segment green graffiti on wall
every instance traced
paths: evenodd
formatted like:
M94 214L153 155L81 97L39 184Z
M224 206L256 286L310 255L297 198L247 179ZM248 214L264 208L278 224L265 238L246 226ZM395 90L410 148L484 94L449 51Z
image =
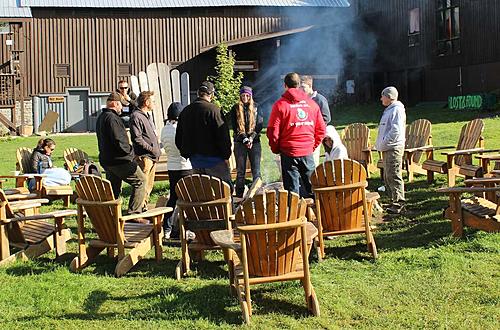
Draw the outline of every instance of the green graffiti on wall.
M481 109L481 108L483 104L483 99L481 95L469 95L465 96L450 96L448 99L448 103L449 109L455 110L466 109Z

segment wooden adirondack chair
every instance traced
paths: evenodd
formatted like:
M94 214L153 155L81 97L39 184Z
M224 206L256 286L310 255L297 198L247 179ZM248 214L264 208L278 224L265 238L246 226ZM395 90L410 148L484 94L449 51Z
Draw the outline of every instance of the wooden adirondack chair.
M420 163L420 160L423 152L421 148L426 148L432 146L431 126L432 126L430 121L426 119L417 119L407 126L406 131L406 138L404 154L404 163L403 167L408 171L408 182L414 182L414 173L427 174ZM376 165L380 170L382 178L383 176L383 161L381 158Z
M348 152L349 159L352 159L357 161L363 165L366 168L368 175L375 170L372 157L370 141L370 131L367 125L362 123L354 123L349 125L343 130L342 135L342 139L345 146Z
M70 230L64 227L64 218L76 215L76 210L62 210L39 214L39 208L41 204L49 201L46 199L36 199L27 201L9 202L2 189L0 192L0 265L4 265L19 259L35 258L54 249L56 252L56 257L66 253L66 243L71 237ZM18 249L18 251L11 254L10 247ZM54 223L50 223L45 220L54 220Z
M453 235L459 237L463 236L463 228L465 226L489 232L500 232L500 178L481 178L467 180L464 182L472 187L451 187L438 189L438 192L449 194L450 200L448 208L445 211L445 217L451 220ZM465 193L474 193L475 196L467 198L461 199L461 195Z
M70 203L70 199L73 194L73 190L71 185L50 186L45 186L43 183L43 177L41 181L37 185L36 190L40 197L46 197L53 198L62 199L65 207L68 207ZM24 147L17 149L16 154L17 163L16 164L16 169L22 173L27 173L30 166L30 159L33 149ZM18 178L16 185L18 187L24 187L26 183L26 178Z
M434 172L448 175L448 186L451 187L455 185L456 176L461 176L466 178L479 177L483 176L481 165L473 165L472 160L473 154L483 152L484 148L484 138L481 136L484 128L484 123L482 119L475 119L463 126L459 138L455 151L445 152L441 153L447 157L447 162L434 160L434 151L455 148L452 146L419 148L428 153L428 159L423 162L422 168L427 171L427 179L430 184L434 181Z
M359 163L353 160L337 160L333 161L329 161L319 165L311 176L311 181L315 195L316 210L316 215L318 224L320 253L323 258L325 254L323 236L344 235L362 233L366 234L368 249L372 254L375 259L377 256L377 248L371 231L370 222L370 212L366 196L367 176L365 168Z
M155 248L156 262L160 261L162 257L162 244L160 236L162 235L162 221L165 213L172 211L171 207L163 207L152 209L142 213L123 216L121 210L121 199L114 199L110 181L98 177L89 175L80 178L76 185L78 212L77 226L78 230L78 256L73 259L70 266L71 271L78 271L89 265L101 251L107 248L109 257L114 255L114 247L118 250L118 261L114 272L117 277L124 275L151 249ZM97 235L99 239L91 240L86 247L85 228L84 220L87 215ZM139 218L148 219L152 222L148 224L126 222Z
M210 232L214 230L227 229L231 229L230 217L232 213L231 194L229 185L218 178L212 177L205 175L194 174L183 178L176 184L176 191L178 198L176 206L179 208L179 223L182 253L181 259L178 264L175 271L176 279L180 280L182 276L185 276L190 270L190 254L196 254L199 259L203 259L203 254L205 250L220 249L220 246L214 243L210 237ZM186 237L186 230L192 230L196 235L196 240L189 243ZM226 261L230 256L225 254Z
M64 150L63 155L65 162L66 167L70 172L74 172L74 170L75 166L79 165L82 160L89 161L89 157L87 153L81 150L76 148L71 147Z
M212 232L211 236L216 243L225 249L237 254L238 258L234 258L235 268L232 279L232 284L236 290L242 311L244 323L249 323L252 310L250 292L250 286L256 284L281 281L300 280L305 292L306 301L309 311L316 316L320 316L320 309L318 300L311 282L308 260L307 233L306 227L307 223L305 215L307 207L306 201L296 194L281 190L278 194L273 190L262 194L256 195L254 199L247 200L242 207L236 214L238 224L237 231L239 232L241 241L236 244L232 230L227 230Z

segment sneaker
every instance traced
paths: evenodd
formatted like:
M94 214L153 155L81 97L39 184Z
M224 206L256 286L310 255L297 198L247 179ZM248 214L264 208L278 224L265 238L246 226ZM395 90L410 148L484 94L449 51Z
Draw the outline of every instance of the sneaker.
M166 229L165 231L164 229L164 234L163 239L165 240L169 240L171 237L171 230Z
M380 192L385 192L386 190L385 186L381 186L377 188L377 191Z

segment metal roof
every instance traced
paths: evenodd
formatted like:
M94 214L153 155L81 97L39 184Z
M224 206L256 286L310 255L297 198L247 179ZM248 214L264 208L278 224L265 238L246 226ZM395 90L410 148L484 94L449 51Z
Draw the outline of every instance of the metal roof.
M0 18L28 18L32 17L31 11L30 8L25 7L21 7L21 6L18 0L0 0Z
M257 0L19 0L22 6L29 7L72 7L95 8L165 8L188 7L212 7L241 6L262 6L285 7L350 7L348 0L277 0L273 1Z

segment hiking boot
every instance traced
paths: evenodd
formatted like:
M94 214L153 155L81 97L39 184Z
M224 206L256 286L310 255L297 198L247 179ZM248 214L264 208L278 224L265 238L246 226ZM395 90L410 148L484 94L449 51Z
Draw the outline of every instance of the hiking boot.
M405 212L406 210L404 204L396 203L394 203L386 209L387 213L392 214L401 214Z

